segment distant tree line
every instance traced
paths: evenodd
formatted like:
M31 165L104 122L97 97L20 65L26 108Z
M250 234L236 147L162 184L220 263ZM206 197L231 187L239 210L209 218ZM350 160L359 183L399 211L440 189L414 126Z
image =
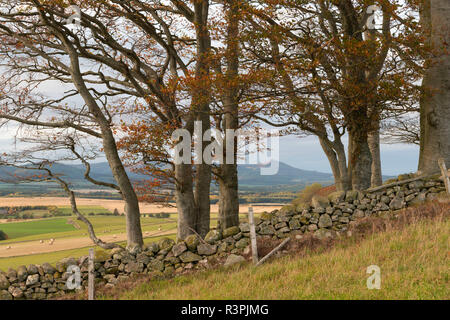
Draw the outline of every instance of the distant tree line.
M20 206L16 207L4 206L0 208L0 219L32 219L36 218L34 214L32 212L28 212L26 211L39 210L49 210L49 206ZM43 217L45 216L40 216Z
M170 213L153 213L151 214L144 214L144 216L147 216L153 218L170 218Z
M20 212L30 210L47 210L51 207L47 206L2 206L4 207L0 207L0 212L4 211L9 212L13 211L16 212Z
M114 213L108 212L102 212L96 213L92 212L88 213L88 216L120 216L120 213L117 211L112 212Z
M28 220L26 219L45 218L54 217L71 216L71 213L66 213L61 211L58 207L54 206L4 206L0 208L0 219L21 219ZM47 213L37 215L32 212L34 210L47 210Z

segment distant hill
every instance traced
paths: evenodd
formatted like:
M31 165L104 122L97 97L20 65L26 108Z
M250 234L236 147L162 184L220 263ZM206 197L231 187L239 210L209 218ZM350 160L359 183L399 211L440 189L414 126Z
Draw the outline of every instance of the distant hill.
M332 183L334 177L330 174L314 171L302 170L288 165L280 161L279 166L279 170L276 175L264 176L260 173L261 166L257 165L238 165L239 175L239 183L243 186L263 186L286 185L305 185L315 182ZM80 164L78 165L56 164L52 168L53 172L61 175L75 186L79 186L88 187L84 177L84 166ZM113 181L111 170L107 162L97 163L91 165L91 176L97 179L109 182ZM0 167L0 179L9 180L15 175L24 176L36 174L36 171L26 171L10 167ZM132 180L141 180L148 177L130 172L129 173Z
M303 185L317 182L327 183L325 182L331 183L334 179L332 174L315 171L304 170L293 167L282 162L279 162L279 169L276 175L260 175L261 166L255 165L239 165L238 169L239 171L239 183L243 186L259 186L282 185Z

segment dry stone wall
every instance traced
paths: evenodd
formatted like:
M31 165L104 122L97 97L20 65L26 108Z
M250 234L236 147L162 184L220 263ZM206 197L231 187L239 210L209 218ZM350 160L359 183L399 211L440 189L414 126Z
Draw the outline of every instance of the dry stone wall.
M336 233L346 231L352 221L371 215L380 216L386 215L393 211L428 200L432 200L445 193L444 183L438 178L429 178L370 192L362 193L355 191L333 193L327 198L313 197L312 205L288 206L270 213L263 213L259 218L255 218L256 229L258 236L283 238L296 234L311 232L320 237L332 236ZM184 241L177 243L171 239L165 238L156 243L149 244L142 251L130 252L118 248L95 256L95 271L96 281L110 287L137 274L165 275L169 276L175 273L181 273L187 270L207 268L213 259L229 257L227 264L244 259L240 255L245 250L249 251L249 223L241 223L239 227L229 228L223 231L211 230L203 241L193 234ZM70 258L64 259L53 266L49 264L24 266L4 272L0 271L0 300L27 299L50 299L72 291L67 288L66 282L72 274L66 273L68 266L75 265L80 268L82 289L86 288L88 276L88 260L86 256L79 259Z

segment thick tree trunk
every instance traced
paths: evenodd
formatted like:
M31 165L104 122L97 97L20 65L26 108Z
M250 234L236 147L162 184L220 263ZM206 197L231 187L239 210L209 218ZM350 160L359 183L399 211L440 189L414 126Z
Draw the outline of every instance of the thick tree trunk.
M201 144L201 148L196 148L196 155L199 161L195 165L195 177L193 176L193 164L179 164L175 165L175 196L177 205L178 219L178 226L177 235L178 239L184 239L188 236L196 233L202 236L206 235L210 227L210 189L212 174L210 165L205 163L203 156L206 145L203 140L206 131L211 128L210 117L210 86L209 82L211 41L208 29L208 23L209 1L205 0L199 0L194 3L194 23L196 31L196 56L195 77L191 93L192 99L190 112L186 127L192 136L194 132L194 121L198 121L202 124L200 130L196 133Z
M361 127L356 130L349 130L349 169L351 173L352 188L355 190L365 190L369 188L371 184L372 166L372 158L368 142L368 136L367 131L362 129Z
M450 57L449 53L450 39L450 1L446 0L431 0L423 9L421 13L422 22L428 30L428 36L435 52L435 57L430 61L431 65L423 79L424 94L421 100L421 145L419 165L419 172L422 174L431 174L439 171L438 160L440 157L444 158L447 166L450 166Z
M380 146L380 140L379 127L378 129L369 133L368 138L368 142L372 158L372 165L371 172L372 170L371 179L371 187L381 186L383 182L382 179L381 157Z

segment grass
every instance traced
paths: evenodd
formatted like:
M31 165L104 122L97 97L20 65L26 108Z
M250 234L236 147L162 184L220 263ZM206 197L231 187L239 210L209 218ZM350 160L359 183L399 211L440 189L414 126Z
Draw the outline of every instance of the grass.
M47 240L53 238L75 238L87 236L87 229L86 225L76 219L76 217L59 218L34 221L1 224L0 227L11 238L0 242L0 244L7 244L26 241ZM125 217L121 216L93 216L88 218L99 236L104 235L118 234L126 232ZM160 225L163 229L170 228L175 228L176 223L169 219L146 218L142 218L141 222L143 231L156 231ZM81 229L77 229L71 225L67 224L67 219L70 219L78 224ZM55 227L52 221L58 219L60 222L59 226L64 226L64 228ZM42 233L34 229L35 224L42 225ZM32 224L28 227L21 226L28 223ZM20 232L18 236L13 235Z
M72 257L77 258L88 255L89 248L95 248L96 251L103 251L97 247L91 246L88 247L70 250L59 251L48 253L16 257L8 258L0 258L0 270L6 271L9 268L17 269L16 268L22 265L36 264L38 265L47 262L51 264L54 264L64 258ZM144 243L154 242L160 240L163 236L157 236L155 237L144 238ZM173 235L164 236L170 238L175 239L175 234ZM120 245L126 246L126 242L119 242Z
M286 255L257 268L246 264L227 269L223 268L190 274L167 280L148 280L129 290L118 288L114 291L102 294L101 299L181 299L192 300L215 299L221 300L236 299L378 299L450 299L450 278L448 264L450 223L448 216L450 205L443 208L439 216L406 222L401 219L387 223L380 217L377 223L384 224L384 231L376 232L376 224L371 225L366 223L366 228L375 230L361 238L355 237L335 242L333 246L315 250L303 249L302 254ZM381 290L367 290L366 281L369 276L366 271L369 265L378 265L381 269Z
M21 237L38 235L50 233L71 231L76 229L71 225L67 224L67 218L55 218L53 219L49 219L33 221L19 222L2 224L1 228L8 236L10 240L16 240Z
M11 244L20 242L55 239L87 237L87 226L73 216L69 217L54 218L24 222L18 222L1 224L0 229L5 231L11 239L0 241L0 245ZM0 270L6 270L9 268L16 268L21 265L37 264L41 264L45 262L54 263L66 257L80 257L87 254L89 247L84 248L31 255L5 258L0 258ZM121 234L126 233L126 222L124 216L89 216L88 218L91 222L99 237L106 235ZM147 218L141 218L141 224L143 232L156 232L161 227L162 231L176 229L176 221L169 219ZM148 237L143 241L146 243L153 241L157 241L160 237ZM67 224L68 218L77 223L80 229L75 228L73 225ZM92 212L93 207L86 206L83 213ZM99 206L97 210L107 210ZM168 236L174 238L176 236ZM120 244L126 245L124 242Z
M73 216L69 217L52 218L27 222L8 223L0 225L0 229L4 230L11 239L0 241L0 245L11 244L19 242L33 241L54 239L87 237L87 227ZM59 251L48 253L6 258L0 258L0 269L7 270L9 267L16 268L21 265L36 264L41 264L45 262L54 263L66 257L79 257L87 254L89 247L79 249ZM99 237L107 235L126 233L125 216L88 216L96 232ZM163 231L168 230L176 229L176 223L177 215L172 213L169 219L141 217L142 232L155 232L161 227ZM101 206L79 206L80 213L87 214L91 212L98 213L109 211ZM215 227L217 223L218 214L214 212L212 215L211 226ZM70 206L59 206L58 209L64 213L70 213ZM81 229L76 229L73 225L67 224L68 218L77 223ZM161 237L150 237L144 240L145 244L152 241L156 241ZM243 213L240 218L243 220L247 217ZM56 226L53 220L59 220ZM174 238L176 236L167 236Z

